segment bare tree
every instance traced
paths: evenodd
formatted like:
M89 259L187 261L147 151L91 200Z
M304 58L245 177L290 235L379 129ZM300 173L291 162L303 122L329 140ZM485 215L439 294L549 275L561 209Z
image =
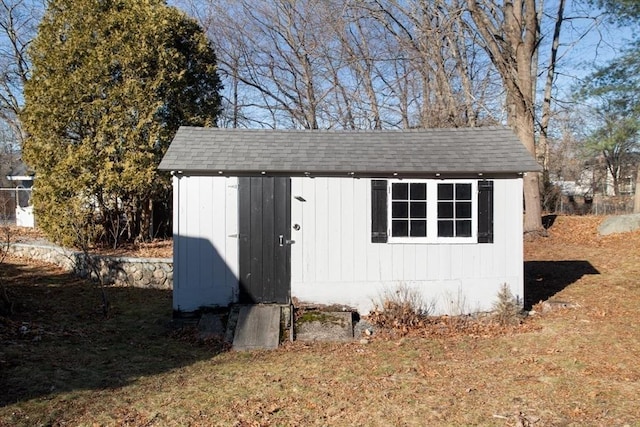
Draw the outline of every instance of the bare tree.
M565 0L558 0L558 5L552 40L549 63L547 69L542 106L542 113L540 123L540 135L538 145L538 162L542 165L544 172L548 171L549 163L549 146L548 142L549 134L549 124L551 119L552 109L552 92L560 42L562 25L564 21Z
M330 91L329 79L324 71L328 68L318 55L319 47L325 45L321 39L326 31L319 23L328 12L325 2L314 1L292 2L281 0L257 4L244 0L240 1L223 1L209 4L210 15L216 22L209 27L209 33L216 46L222 73L232 80L231 96L227 95L235 118L232 122L236 124L241 109L259 111L254 116L267 112L267 117L271 117L275 122L262 121L264 125L309 128L319 128L319 122L323 116L322 104ZM240 105L237 95L240 91L253 93L253 100Z
M501 4L494 0L467 0L467 6L482 45L487 52L502 79L506 92L507 122L512 127L532 156L536 157L535 130L535 73L536 65L534 61L539 41L539 24L536 0L503 0ZM538 232L542 230L539 179L539 173L527 173L524 178L524 191L525 207L524 232Z
M409 98L419 103L419 118L416 125L420 127L444 127L475 126L487 121L493 123L495 110L489 116L481 114L489 109L486 99L487 92L490 88L486 83L494 71L486 57L472 41L474 34L464 17L464 4L457 0L414 1L376 0L370 8L370 13L397 40L397 48L387 49L391 61L407 60L404 85L397 85L404 80L397 78L395 84L402 88L412 88L415 92L398 94L401 99Z
M267 112L262 124L284 127L398 128L476 126L506 122L518 135L532 155L536 157L536 137L540 140L540 161L546 169L549 162L549 139L553 110L552 99L561 45L561 32L565 18L566 0L560 0L543 13L541 0L374 0L366 1L272 0L255 5L247 0L209 2L211 34L219 48L223 71L227 74L230 105L233 117L254 116L256 111ZM528 173L524 178L525 232L542 231L538 173ZM545 84L541 110L536 109L538 63L544 63ZM550 39L550 49L541 54L543 36ZM541 34L542 19L551 23L549 33ZM253 103L239 102L238 92L252 99Z
M0 117L10 128L20 144L24 137L18 116L23 104L23 90L24 84L29 77L30 69L30 64L27 54L27 50L37 31L37 25L41 18L44 8L44 2L35 0L0 0Z
M334 73L335 77L334 84L346 106L349 128L355 129L361 126L354 121L356 114L354 110L354 102L367 105L370 112L371 125L366 127L371 127L380 130L383 126L380 108L380 92L376 86L375 79L379 72L376 58L380 57L382 53L378 47L377 49L372 45L384 46L384 33L378 32L370 24L367 16L362 14L360 9L351 8L346 10L345 15L336 20L333 29L336 36L340 43L343 69L349 70L356 92L360 87L362 91L362 96L355 95L354 90L349 90L339 75L340 68L334 67Z
M461 0L413 1L379 0L370 2L303 0L294 2L277 0L256 4L247 0L209 2L182 0L181 5L192 12L208 30L218 50L221 72L226 78L227 117L223 125L234 126L256 124L275 127L324 128L390 128L472 126L495 121L493 107L486 100L489 93L496 99L495 71L484 53L467 40L474 35L464 18L464 5Z

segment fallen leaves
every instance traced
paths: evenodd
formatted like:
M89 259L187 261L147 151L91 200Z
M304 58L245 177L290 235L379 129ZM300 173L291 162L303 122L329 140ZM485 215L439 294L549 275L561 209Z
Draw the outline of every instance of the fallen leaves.
M423 316L409 325L390 321L379 322L380 313L374 313L366 318L370 322L382 328L376 335L376 339L397 339L397 336L454 338L459 337L469 337L477 339L508 335L539 330L540 326L534 321L524 321L518 324L506 325L499 322L489 314L483 315L449 316Z
M114 314L109 320L94 314L91 288L46 265L12 259L3 270L19 313L0 321L0 389L14 392L14 400L0 407L0 426L55 425L187 425L198 426L221 425L252 426L301 425L479 425L530 426L559 425L633 425L640 417L638 394L640 341L635 320L640 313L640 289L638 259L640 233L603 237L596 235L600 217L558 217L546 237L525 241L526 260L551 260L540 273L542 286L568 272L557 268L556 260L582 260L596 267L598 274L577 275L554 291L553 299L575 305L530 316L521 325L505 328L481 318L430 317L416 330L380 332L377 328L366 346L358 343L288 343L276 351L247 353L219 352L201 342L195 329L186 328L170 334L164 325L170 321L170 293L113 288ZM42 330L42 341L34 343L32 334ZM20 326L26 326L26 338L20 338Z

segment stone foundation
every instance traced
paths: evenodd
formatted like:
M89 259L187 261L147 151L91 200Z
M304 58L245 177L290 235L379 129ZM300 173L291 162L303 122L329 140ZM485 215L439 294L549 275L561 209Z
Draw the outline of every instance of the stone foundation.
M95 280L99 279L93 267L97 270L103 283L120 286L130 286L143 288L166 289L173 289L173 263L171 259L155 258L113 257L107 256L89 255L89 260L83 252L73 251L53 245L40 244L16 243L9 246L8 252L16 256L39 260L53 264L84 278L90 277Z

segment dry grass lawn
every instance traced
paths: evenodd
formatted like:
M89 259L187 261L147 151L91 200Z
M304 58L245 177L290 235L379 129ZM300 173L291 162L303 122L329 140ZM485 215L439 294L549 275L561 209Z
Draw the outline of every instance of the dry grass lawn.
M161 426L391 425L608 426L640 425L640 231L603 238L596 234L599 217L558 217L550 229L550 236L525 242L528 303L535 303L539 297L570 303L574 306L542 313L537 304L538 313L528 318L522 327L485 334L465 332L436 336L416 332L400 337L375 335L370 344L288 344L274 352L232 353L213 343L201 343L169 332L171 294L165 291L113 288L107 290L113 306L109 318L102 317L99 295L91 285L44 264L9 258L2 267L1 276L14 313L0 318L0 426L65 426L70 425Z

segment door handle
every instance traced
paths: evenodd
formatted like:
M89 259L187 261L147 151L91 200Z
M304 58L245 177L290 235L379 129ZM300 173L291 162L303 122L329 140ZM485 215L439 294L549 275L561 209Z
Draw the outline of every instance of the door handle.
M284 238L284 235L280 235L278 236L279 246L282 247L285 245L290 245L295 243L295 240L289 240Z

